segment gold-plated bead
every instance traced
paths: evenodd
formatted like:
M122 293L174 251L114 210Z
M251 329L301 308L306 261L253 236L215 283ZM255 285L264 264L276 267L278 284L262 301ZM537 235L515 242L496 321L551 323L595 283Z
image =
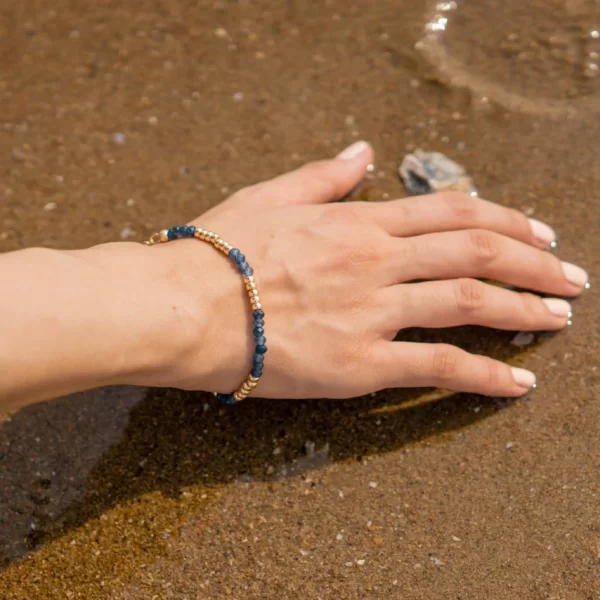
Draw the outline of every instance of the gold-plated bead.
M258 383L256 382L258 382L260 378L256 377L255 377L251 375L249 378L250 381Z
M160 242L165 242L169 241L168 236L168 230L164 229L159 232L159 236Z
M260 302L256 302L255 305L254 310L262 310L262 304Z

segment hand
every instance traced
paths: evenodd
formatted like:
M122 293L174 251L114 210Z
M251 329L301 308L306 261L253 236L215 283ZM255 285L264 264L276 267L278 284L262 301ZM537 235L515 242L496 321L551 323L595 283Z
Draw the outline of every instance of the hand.
M215 232L245 253L255 275L266 317L267 352L264 375L255 395L270 398L349 398L384 388L430 386L489 395L518 396L527 392L535 382L534 374L482 356L473 355L451 345L393 342L400 330L411 327L441 328L469 324L512 330L557 330L566 326L571 308L565 300L518 292L479 281L485 278L555 296L576 296L584 289L588 274L545 251L556 236L549 227L517 211L454 192L379 203L330 203L350 191L361 179L373 157L371 147L360 141L333 160L308 164L298 170L242 190L192 223ZM179 280L189 284L185 341L174 359L152 378L152 384L225 392L234 391L250 369L252 349L250 310L240 277L220 252L194 239L154 247L180 266Z

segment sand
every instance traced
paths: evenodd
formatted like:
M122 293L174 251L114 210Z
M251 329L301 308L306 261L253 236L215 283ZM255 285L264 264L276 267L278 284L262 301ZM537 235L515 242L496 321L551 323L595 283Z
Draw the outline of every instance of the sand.
M432 13L430 3L413 0L192 2L188 0L82 3L58 0L1 7L0 251L36 245L72 248L121 239L141 241L158 227L191 219L235 190L317 158L331 156L356 139L370 139L377 152L376 171L357 194L374 202L405 195L395 171L405 153L417 147L443 152L465 165L485 198L523 210L555 227L560 235L559 255L589 270L593 288L575 302L573 326L555 335L537 334L531 346L511 345L515 333L464 327L444 332L405 331L403 337L447 341L528 367L538 374L538 389L520 401L420 390L389 391L346 402L250 401L226 410L201 393L125 388L98 390L27 408L0 423L0 599L205 599L597 600L600 596L600 433L599 309L594 286L600 275L598 138L600 78L584 78L600 16L595 2L465 1L449 14L448 32L429 38L423 51L414 50Z

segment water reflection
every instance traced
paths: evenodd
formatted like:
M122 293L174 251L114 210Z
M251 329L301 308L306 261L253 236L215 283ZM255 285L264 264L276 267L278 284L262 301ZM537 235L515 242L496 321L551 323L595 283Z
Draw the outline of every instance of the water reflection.
M474 0L464 0L460 2L439 2L434 5L424 27L424 34L415 47L422 59L428 76L450 87L468 89L477 104L492 102L507 110L539 115L574 114L600 110L598 96L600 89L598 74L600 61L600 0L553 0L518 6L508 6L504 3L481 3Z

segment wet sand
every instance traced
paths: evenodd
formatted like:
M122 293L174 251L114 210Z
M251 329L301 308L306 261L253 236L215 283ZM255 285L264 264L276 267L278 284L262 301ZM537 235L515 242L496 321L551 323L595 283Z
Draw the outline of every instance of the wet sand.
M229 410L216 405L207 394L125 388L98 390L28 408L0 422L0 599L328 599L595 600L600 597L600 434L599 310L594 285L600 276L599 159L600 79L583 77L600 14L594 2L463 1L449 17L447 31L428 39L426 52L414 49L432 15L431 3L414 0L295 2L103 2L93 7L57 0L51 10L42 2L0 7L0 154L0 251L35 245L72 248L119 239L139 241L163 225L190 219L238 188L337 151L358 138L371 140L377 152L377 170L358 195L376 201L404 195L395 171L404 154L416 147L444 152L466 166L485 198L523 210L555 227L560 235L559 255L588 269L593 288L575 303L573 327L554 335L540 334L525 348L510 343L516 333L463 327L444 332L405 331L403 337L450 342L531 368L538 374L538 390L519 402L423 390L390 391L346 402L250 401Z

